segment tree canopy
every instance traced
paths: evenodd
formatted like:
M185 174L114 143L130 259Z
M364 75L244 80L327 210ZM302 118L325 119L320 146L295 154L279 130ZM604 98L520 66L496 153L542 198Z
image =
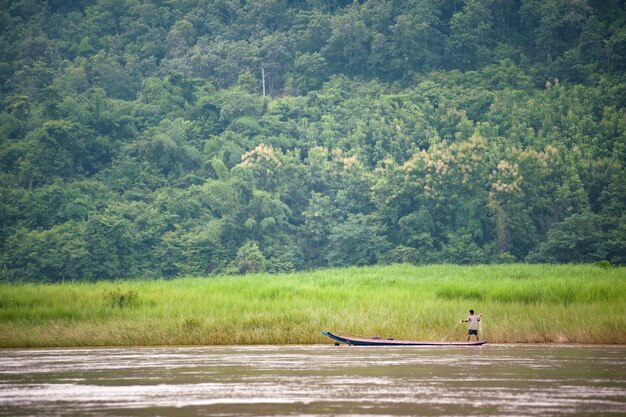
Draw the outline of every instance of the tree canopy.
M0 0L0 280L60 281L286 271L336 266L394 263L609 262L626 265L626 12L622 1L568 0L317 0L201 1L101 0L61 1Z

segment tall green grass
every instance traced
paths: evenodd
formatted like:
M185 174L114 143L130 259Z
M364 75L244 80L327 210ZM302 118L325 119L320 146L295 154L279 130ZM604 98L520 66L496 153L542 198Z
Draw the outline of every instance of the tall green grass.
M0 284L0 347L9 347L156 345L301 344L330 342L319 333L324 330L357 335L378 335L387 337L432 340L465 340L466 327L459 323L471 308L483 314L481 337L495 342L626 343L626 270L622 268L603 269L593 265L576 265L428 266L395 265L380 267L333 269L278 275L231 276L149 281L131 281L45 285L31 284Z

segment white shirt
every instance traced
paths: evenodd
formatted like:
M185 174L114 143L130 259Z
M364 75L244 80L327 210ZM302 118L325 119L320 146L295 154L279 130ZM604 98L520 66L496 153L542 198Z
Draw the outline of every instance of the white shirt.
M469 330L477 330L478 328L478 321L480 320L478 316L474 315L470 315L468 318L469 323Z

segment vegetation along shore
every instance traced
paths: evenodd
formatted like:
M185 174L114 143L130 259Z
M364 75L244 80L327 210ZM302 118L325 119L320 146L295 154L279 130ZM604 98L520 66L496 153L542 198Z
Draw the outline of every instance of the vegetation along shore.
M463 340L466 335L465 325L459 323L471 308L483 314L481 336L492 342L626 344L626 269L593 265L569 265L413 266L405 265L356 267L284 274L270 274L108 282L43 284L27 283L0 284L0 346L5 348L75 346L285 344L311 344L329 342L319 332L327 329L341 333L430 340Z
M88 281L259 273L285 273L366 265L429 264L590 263L603 260L626 267L626 10L619 0L388 0L140 1L98 0L50 1L4 0L0 9L0 282Z

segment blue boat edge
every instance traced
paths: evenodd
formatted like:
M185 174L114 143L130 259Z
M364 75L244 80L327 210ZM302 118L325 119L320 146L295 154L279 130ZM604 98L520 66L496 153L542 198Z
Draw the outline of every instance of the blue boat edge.
M326 336L330 338L341 342L348 343L348 341L347 340L336 335L328 331L322 331L321 333Z
M326 336L338 342L344 343L348 345L352 345L349 340L340 336L334 334L329 331L322 331L321 333ZM336 346L340 345L338 344L340 343L335 343Z
M338 342L344 343L351 346L482 346L488 342L484 340L473 342L435 342L413 341L403 341L407 343L402 343L402 341L393 341L393 339L380 339L362 340L366 338L352 338L336 335L329 331L321 331L322 334ZM336 347L340 343L335 343Z

